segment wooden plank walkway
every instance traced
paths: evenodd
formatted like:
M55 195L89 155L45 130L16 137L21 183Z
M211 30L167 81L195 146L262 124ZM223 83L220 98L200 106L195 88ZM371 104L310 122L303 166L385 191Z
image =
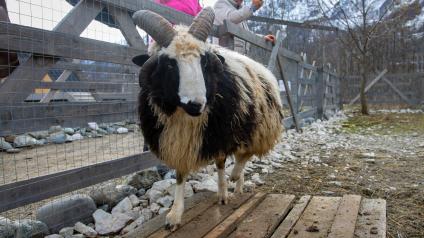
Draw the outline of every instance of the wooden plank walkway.
M359 237L382 238L386 237L386 201L381 199L367 199L357 195L347 195L339 197L305 196L296 199L294 195L276 194L267 194L260 192L255 194L249 193L232 197L228 205L220 205L216 203L217 199L215 193L206 192L197 194L190 199L186 200L186 210L183 216L181 227L176 231L172 233L163 228L166 214L159 215L123 237L153 237L158 238L162 237L217 238L243 238L247 237L258 238L266 237L277 238L287 237L292 238L348 238Z

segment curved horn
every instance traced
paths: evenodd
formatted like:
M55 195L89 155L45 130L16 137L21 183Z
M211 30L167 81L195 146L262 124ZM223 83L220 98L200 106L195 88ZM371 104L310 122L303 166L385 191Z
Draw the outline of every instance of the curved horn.
M193 22L190 27L188 32L192 34L193 36L202 41L206 41L207 38L212 28L215 16L213 9L210 7L206 7L194 18Z
M148 79L154 67L158 60L158 56L157 55L153 55L145 62L141 68L140 73L139 81L139 85L141 86L145 83L144 80Z
M148 10L140 10L133 14L133 19L135 24L152 36L155 41L160 45L166 47L169 45L176 33L171 24L163 17L155 13Z

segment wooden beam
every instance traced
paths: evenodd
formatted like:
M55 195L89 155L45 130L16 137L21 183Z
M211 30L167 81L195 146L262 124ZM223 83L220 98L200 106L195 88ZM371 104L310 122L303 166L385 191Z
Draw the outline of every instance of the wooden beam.
M144 152L144 153L109 161L104 162L83 167L52 174L10 184L0 186L0 212L2 212L55 196L70 192L111 179L116 178L161 164L160 162L151 152Z
M42 103L47 103L54 98L55 95L58 90L56 89L52 89L39 101ZM56 83L61 82L65 82L68 77L72 74L72 71L68 70L64 70L62 73L55 82Z
M281 19L270 18L261 16L253 16L249 18L249 20L258 22L262 22L274 24L285 25L295 27L308 29L312 29L328 31L339 31L338 27L333 27L321 25L305 22L299 22L289 21Z
M276 34L277 40L276 38L276 42L272 50L271 55L269 59L267 68L272 72L274 73L275 68L276 64L277 57L279 50L280 47L283 40L283 38L279 29Z
M414 105L414 103L405 96L391 81L384 77L383 76L383 81L389 85L400 97L401 98L408 104L410 105Z
M132 58L137 55L145 53L145 49L139 49L101 41L84 38L77 36L45 30L37 29L30 27L8 23L0 22L0 48L7 49L11 51L26 52L32 53L38 56L42 56L41 58L37 57L37 60L49 60L53 61L47 66L52 67L55 58L59 57L64 58L89 60L119 64L133 65ZM17 67L27 69L34 66L26 65Z
M380 73L371 83L367 85L365 89L365 93L375 85L388 71L389 70L385 69L384 70L380 72ZM360 93L348 103L350 104L348 105L351 105L355 103L360 97Z
M358 214L360 206L361 200L361 196L355 195L344 195L341 201L337 211L336 216L333 223L327 238L353 238Z
M356 223L355 237L362 237L385 238L386 236L386 201L382 199L368 199L364 198L361 202L358 219Z
M31 57L25 62L20 62L20 66L15 69L14 71L0 87L0 102L23 102L25 99L34 88L30 85L23 84L19 81L23 78L31 78L36 81L40 80L46 73L48 68L55 63L54 59L49 57ZM95 2L92 0L82 0L55 26L54 31L79 36L103 8L99 2ZM16 25L9 25L5 23L1 23L0 35L7 36L12 30L22 30L14 37L19 39L19 36L28 32L25 31L31 28L21 28L15 29ZM6 49L11 50L9 45L15 43L15 39L7 37L2 38L0 42L10 43L5 45ZM41 65L42 71L34 75L32 71L27 69ZM26 39L27 43L23 41L20 43L37 47L30 43L36 43L32 40L32 34ZM41 48L46 48L50 46L45 45ZM33 49L27 51L32 53ZM17 86L20 90L16 90Z
M109 11L112 15L119 25L119 28L124 37L129 45L135 48L141 49L145 49L146 47L143 41L143 40L138 32L134 23L127 10L120 8L115 7L111 7L110 6Z

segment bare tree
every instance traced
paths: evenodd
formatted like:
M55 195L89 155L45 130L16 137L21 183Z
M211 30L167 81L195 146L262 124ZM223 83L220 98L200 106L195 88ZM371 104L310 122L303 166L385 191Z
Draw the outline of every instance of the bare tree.
M353 57L360 67L361 84L360 89L361 112L365 115L369 115L368 105L365 93L365 89L369 75L373 70L373 56L371 46L391 30L386 28L387 21L385 18L392 7L393 2L382 9L375 11L377 3L382 1L374 0L347 0L342 2L333 0L317 0L320 9L328 23L343 29L338 35L337 38L346 51Z

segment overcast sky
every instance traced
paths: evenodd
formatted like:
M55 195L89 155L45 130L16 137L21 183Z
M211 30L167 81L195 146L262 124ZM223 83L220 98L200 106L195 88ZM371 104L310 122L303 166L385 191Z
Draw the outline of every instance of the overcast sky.
M72 6L64 0L6 0L10 18L12 23L14 23L48 30L52 30L57 23L72 9ZM81 35L83 37L99 40L117 43L126 44L124 38L119 30L114 28L109 27L106 25L97 21L93 21ZM200 0L201 6L212 6L216 0Z

